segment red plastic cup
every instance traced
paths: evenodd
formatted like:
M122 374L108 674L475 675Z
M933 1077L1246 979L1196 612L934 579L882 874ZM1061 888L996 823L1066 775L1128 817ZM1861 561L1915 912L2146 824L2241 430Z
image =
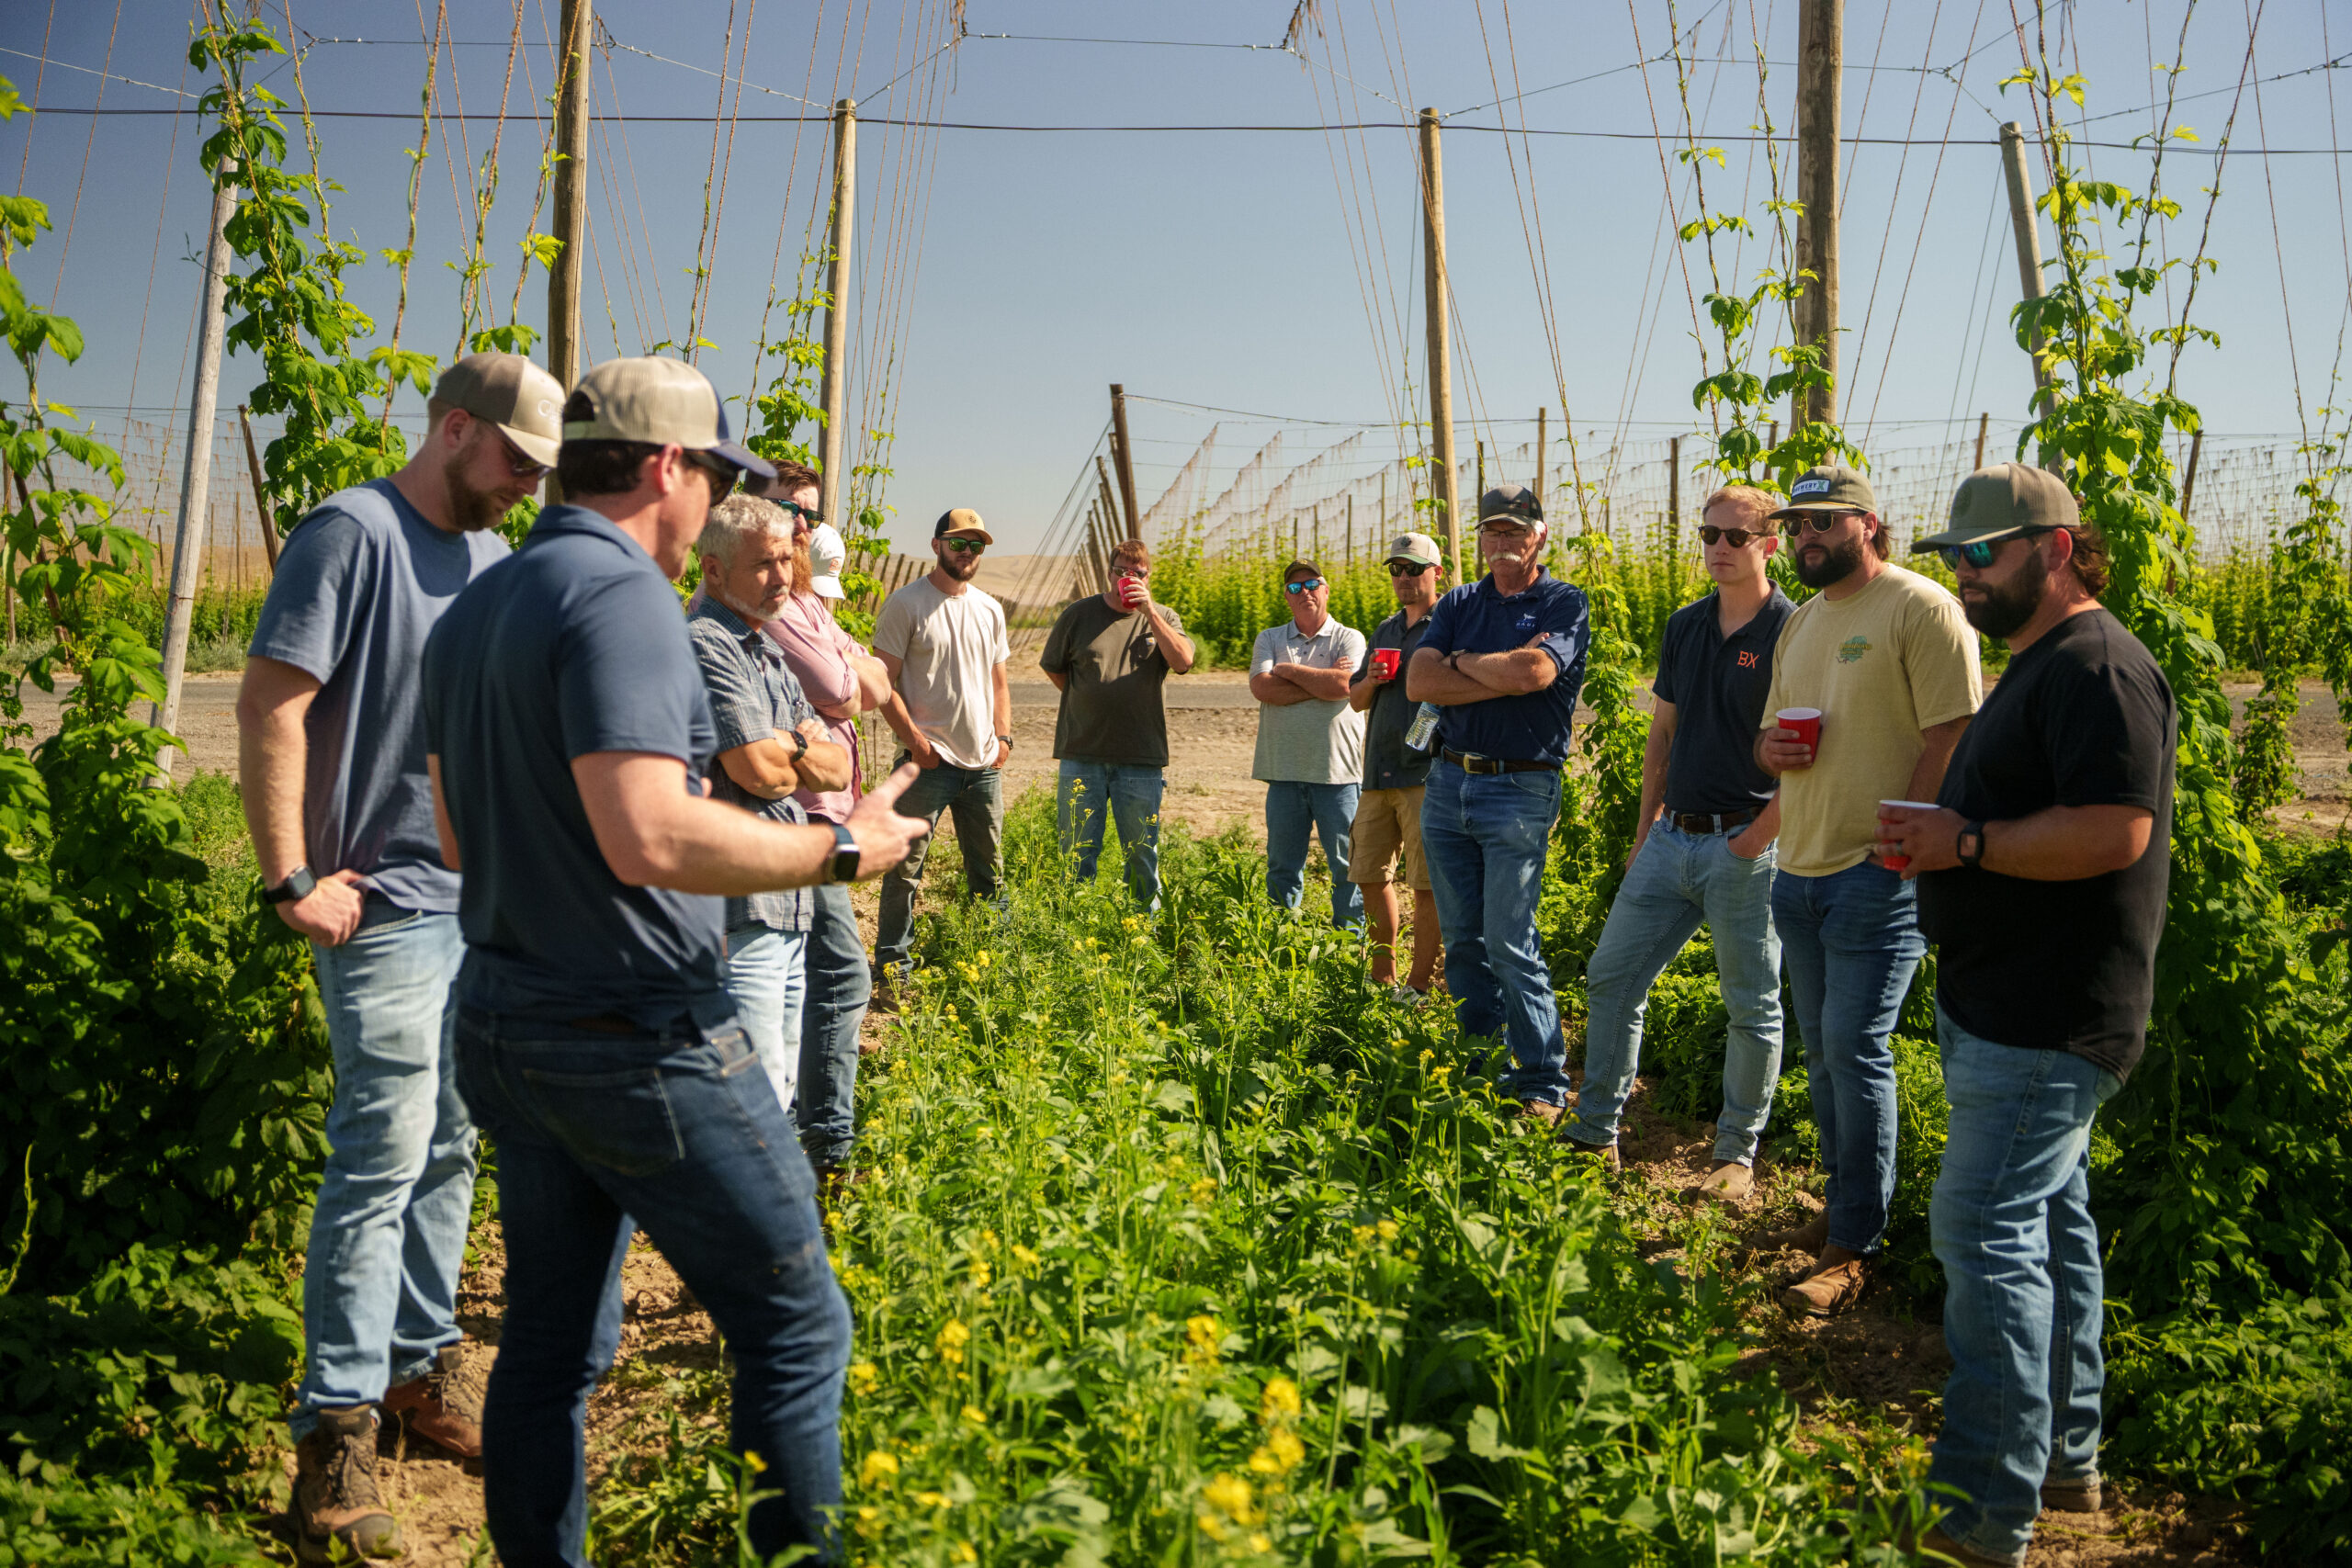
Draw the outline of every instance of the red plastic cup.
M1790 707L1780 710L1775 716L1780 728L1795 733L1799 742L1817 752L1823 720L1821 710L1809 707Z
M1401 650L1393 649L1379 649L1372 651L1372 660L1374 672L1383 681L1393 680L1397 674L1401 661Z
M1123 576L1116 580L1115 585L1118 603L1122 608L1131 611L1138 607L1141 601L1140 585L1135 578Z
M1887 820L1886 808L1894 808L1928 811L1939 809L1934 804L1897 799L1883 799L1878 803L1882 808L1881 820ZM1909 856L1896 853L1882 853L1881 863L1890 870L1900 871L1906 869L1910 863Z

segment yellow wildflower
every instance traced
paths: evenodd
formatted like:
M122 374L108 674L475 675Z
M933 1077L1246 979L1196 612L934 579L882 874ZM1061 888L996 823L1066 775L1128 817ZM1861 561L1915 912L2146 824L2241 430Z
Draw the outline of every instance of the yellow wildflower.
M984 1228L978 1235L978 1247L984 1250L994 1250L1000 1244L1000 1238L992 1229Z
M899 1472L899 1462L896 1456L885 1450L877 1450L866 1454L861 1464L859 1474L861 1486L871 1487L886 1484Z
M1377 1235L1374 1227L1371 1225L1357 1225L1352 1227L1351 1235L1356 1246L1361 1247L1368 1245Z
M962 1408L961 1416L967 1422L978 1426L986 1426L988 1418L986 1413L975 1405L967 1404Z
M1196 1315L1187 1319L1186 1325L1187 1359L1201 1364L1214 1364L1218 1359L1222 1332L1216 1319L1208 1315Z
M943 1494L933 1491L926 1491L914 1494L914 1501L922 1506L933 1507L945 1507L949 1506L949 1499Z
M1035 1267L1041 1260L1038 1254L1025 1246L1015 1243L1010 1250L1017 1262L1028 1267Z
M1251 1551L1263 1554L1272 1551L1272 1544L1271 1538L1263 1532L1254 1532L1247 1539Z
M1202 1498L1236 1522L1244 1525L1255 1522L1259 1515L1253 1506L1253 1494L1248 1483L1238 1477L1220 1472L1203 1488Z
M1212 1201L1217 1190L1218 1182L1215 1177L1204 1177L1193 1183L1190 1195L1193 1203L1205 1205Z
M1377 1222L1375 1228L1382 1241L1394 1242L1400 1233L1399 1225L1391 1218L1384 1218Z
M984 949L977 953L977 963L978 967L984 969L989 966L991 960L989 951Z
M964 1347L970 1341L970 1330L958 1320L950 1320L936 1336L935 1348L942 1359L953 1364L962 1363L964 1358Z
M1266 1382L1261 1398L1261 1420L1270 1425L1279 1420L1295 1418L1301 1414L1302 1406L1300 1393L1295 1383L1286 1377L1277 1376Z
M976 1258L971 1262L971 1277L976 1287L985 1289L992 1282L992 1268L985 1258Z
M878 1385L878 1371L871 1361L860 1361L852 1364L847 1370L847 1381L852 1393L861 1396L871 1394Z
M1270 1434L1267 1442L1254 1450L1248 1463L1249 1469L1258 1473L1279 1476L1287 1473L1304 1461L1306 1451L1302 1442L1288 1427L1278 1427Z
M969 1541L958 1541L952 1550L951 1556L954 1561L965 1563L976 1563L978 1559L976 1548Z

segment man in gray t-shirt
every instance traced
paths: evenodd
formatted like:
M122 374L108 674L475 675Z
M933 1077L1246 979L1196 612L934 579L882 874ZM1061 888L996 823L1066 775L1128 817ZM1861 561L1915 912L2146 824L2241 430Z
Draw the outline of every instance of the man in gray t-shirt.
M1274 902L1295 908L1303 893L1310 829L1321 840L1332 884L1331 899L1334 923L1351 930L1363 921L1363 891L1348 878L1351 825L1357 808L1365 721L1347 702L1351 682L1368 648L1363 634L1329 618L1329 586L1315 564L1297 559L1283 570L1283 590L1294 618L1258 635L1251 658L1250 689L1261 706L1252 777L1267 784L1268 892Z
M398 474L331 495L289 533L252 643L238 702L241 787L267 902L311 942L332 1044L336 1094L325 1128L330 1152L314 1213L303 1284L308 1362L288 1422L297 1442L296 1521L306 1559L336 1550L379 1557L399 1534L375 1482L377 1413L404 1418L411 1432L468 1459L481 1454L479 1407L450 1376L462 1358L454 1306L476 1171L476 1132L453 1083L448 998L463 951L458 919L459 880L438 846L424 744L420 667L427 635L467 583L510 554L492 528L535 491L560 446L561 387L520 355L482 353L457 361L435 386L424 442Z

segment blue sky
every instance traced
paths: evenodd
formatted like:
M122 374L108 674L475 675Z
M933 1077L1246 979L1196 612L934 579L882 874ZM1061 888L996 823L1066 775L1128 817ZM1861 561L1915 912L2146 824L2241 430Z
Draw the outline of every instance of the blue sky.
M1406 107L1443 109L1452 275L1469 364L1456 367L1460 415L1513 441L1565 390L1579 433L1657 435L1690 422L1691 309L1664 218L1652 105L1671 129L1677 75L1661 54L1673 29L1664 5L1538 5L1495 0L1322 0L1302 59L1264 46L1281 42L1293 1L968 0L963 42L926 60L944 29L944 0L852 4L829 0L768 0L753 8L742 115L800 112L791 96L859 96L866 111L1001 126L1381 125L1362 132L863 131L858 397L892 373L897 537L911 543L946 505L978 506L1015 548L1034 541L1096 440L1113 379L1136 396L1306 420L1387 423L1420 370L1419 220ZM1955 140L1951 147L1855 145L1843 216L1848 422L1880 446L1939 439L1943 423L2018 417L2030 386L2024 362L1985 314L2015 299L1994 127L2025 107L1996 85L2018 62L2006 3L1853 3L1847 10L1849 136ZM2352 12L2325 17L2321 0L2267 0L2252 74L2303 73L2245 94L2198 316L2223 344L2190 351L2182 387L2218 432L2290 432L2324 401L2351 279L2339 156L2245 156L2245 150L2351 144L2352 73L2310 68L2352 49ZM45 390L92 411L181 402L206 207L194 113L173 117L40 115L0 126L0 151L57 221L17 275L83 323L91 352ZM597 71L598 108L688 122L609 125L595 150L588 343L598 357L683 334L730 7L707 0L616 0L601 10L616 47ZM406 118L320 120L336 233L376 251L401 244L424 54L413 2L295 0L311 104ZM745 121L734 129L700 362L730 398L744 392L780 234L786 292L827 155L822 128ZM0 14L0 70L29 98L46 41L45 106L96 104L99 71L197 92L183 62L191 13L164 0L18 2ZM1721 207L1760 211L1762 160L1743 137L1758 120L1754 38L1774 65L1763 93L1777 124L1792 118L1793 0L1678 5L1702 137L1725 147L1710 194ZM2096 115L2148 105L2182 21L2181 1L2082 0L2064 36ZM503 320L530 203L555 5L528 0L487 249ZM456 333L457 197L494 128L473 120L455 168L437 145L424 174L406 344L446 355ZM2179 118L2212 146L2247 54L2245 8L2205 4L2190 26ZM472 113L496 110L512 6L459 0L440 88ZM1140 488L1149 499L1217 415L1140 400L1134 408ZM2168 164L2182 248L2193 246L2212 162L2183 153ZM389 329L395 274L378 259L351 275L352 294ZM1501 93L1584 78L1522 102L1532 138L1490 134ZM104 83L104 107L168 109L189 99L118 80ZM1219 451L1227 469L1275 427L1227 416ZM2107 148L2089 154L2101 176L2143 184L2145 154ZM1539 214L1558 371L1530 252ZM2128 143L2145 113L2098 119L2086 134ZM532 276L523 319L542 320L545 285ZM232 395L258 378L255 365L232 360ZM1304 446L1344 432L1297 425Z

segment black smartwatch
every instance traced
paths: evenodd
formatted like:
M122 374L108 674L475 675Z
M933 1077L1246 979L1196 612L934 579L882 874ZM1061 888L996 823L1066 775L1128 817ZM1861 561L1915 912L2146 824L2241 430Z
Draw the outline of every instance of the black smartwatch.
M782 731L793 740L797 748L791 761L797 763L804 758L809 747L809 742L797 730Z
M262 898L268 905L298 902L307 897L317 886L317 880L307 865L296 867L277 886L264 889Z
M1971 820L1964 823L1956 839L1956 853L1961 865L1972 869L1982 869L1981 863L1984 849L1984 837L1985 824L1981 820Z
M857 878L862 853L851 832L841 823L830 823L835 838L835 848L829 863L828 878L831 884L852 883Z

